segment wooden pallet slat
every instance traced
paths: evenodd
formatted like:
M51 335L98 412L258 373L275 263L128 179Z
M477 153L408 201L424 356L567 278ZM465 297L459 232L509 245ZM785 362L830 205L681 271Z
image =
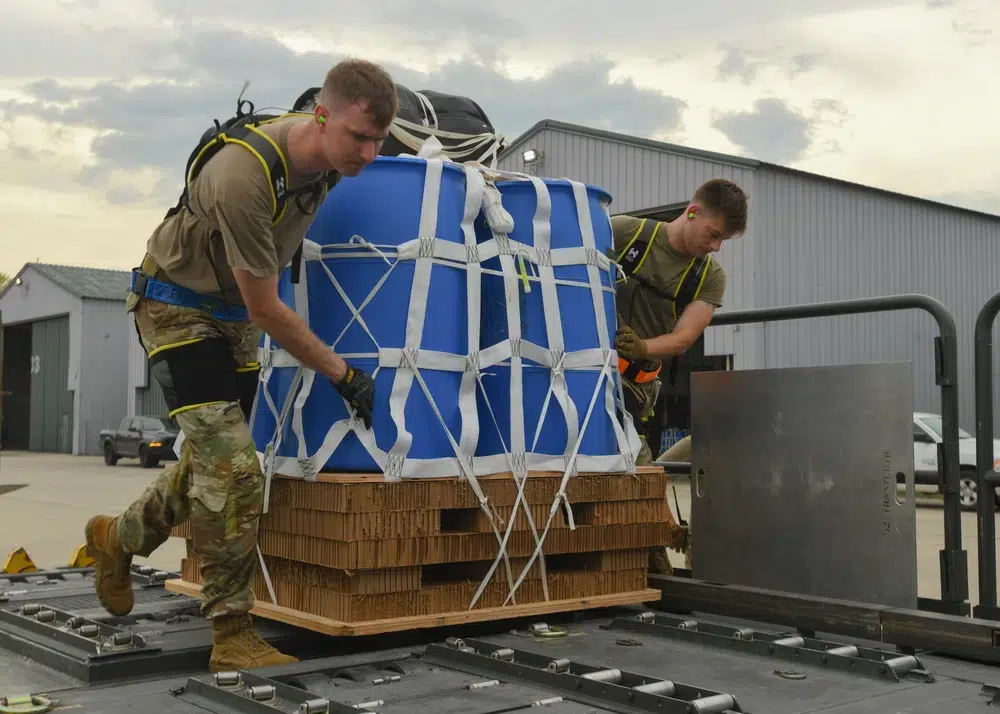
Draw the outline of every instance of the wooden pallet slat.
M644 588L637 591L508 606L449 612L441 614L409 615L353 622L345 622L265 602L256 602L252 614L324 634L335 636L361 636L526 617L659 601L661 594L658 589ZM200 594L200 586L176 579L166 581L165 586L167 590L197 598Z

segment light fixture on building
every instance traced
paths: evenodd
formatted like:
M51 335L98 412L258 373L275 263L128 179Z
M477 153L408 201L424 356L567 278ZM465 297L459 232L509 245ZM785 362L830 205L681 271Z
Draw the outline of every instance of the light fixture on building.
M522 157L525 164L533 164L539 162L541 158L541 152L533 148L525 150L522 154Z

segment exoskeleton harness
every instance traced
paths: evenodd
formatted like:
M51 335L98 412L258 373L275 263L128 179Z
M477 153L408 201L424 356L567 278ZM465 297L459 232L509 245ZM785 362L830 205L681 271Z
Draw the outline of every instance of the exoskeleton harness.
M649 291L672 304L673 318L677 320L689 304L696 300L702 288L712 256L691 259L673 292L666 291L652 283L639 272L645 261L663 223L649 219L642 219L637 229L616 259L622 269L621 283L629 279L635 280L638 286ZM631 361L619 356L619 371L625 379L639 384L651 381L658 377L662 368L662 360ZM677 358L673 357L671 369L676 370Z
M151 372L163 388L170 416L208 404L238 402L249 420L257 385L260 366L255 362L236 364L228 340L220 338L195 338L161 346L149 353ZM171 217L184 210L191 210L188 190L208 161L227 145L240 146L255 156L262 166L271 189L272 209L272 226L278 224L285 214L291 198L306 213L301 197L311 195L316 206L341 177L335 172L329 172L293 190L288 189L289 166L276 141L259 128L290 116L313 116L309 113L296 111L280 114L255 114L252 102L240 99L235 116L206 131L188 159L185 172L185 185L177 204L168 211L165 218ZM142 298L200 310L220 321L237 322L250 320L246 307L197 292L156 277L159 268L148 254L140 266L132 270L129 290ZM210 241L206 256L215 273L222 293L222 283L212 254ZM301 245L292 261L293 281L297 282Z

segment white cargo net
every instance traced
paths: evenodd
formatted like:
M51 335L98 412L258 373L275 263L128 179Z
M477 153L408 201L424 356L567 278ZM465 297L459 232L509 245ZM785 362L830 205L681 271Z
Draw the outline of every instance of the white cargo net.
M396 369L388 409L397 429L397 440L387 452L377 446L374 433L355 415L332 423L320 447L308 454L302 415L317 374L265 338L261 353L260 385L254 407L254 418L263 399L277 424L271 442L258 454L265 474L265 513L273 473L312 481L352 430L389 480L453 476L468 480L500 546L498 554L468 607L473 609L503 559L510 588L505 605L510 601L538 558L545 600L549 599L542 545L561 503L570 529L576 528L565 490L571 476L581 471L633 473L641 442L626 409L605 311L605 293L615 289L601 284L601 272L613 272L617 266L596 248L587 190L584 184L571 180L583 246L550 249L551 200L546 184L538 178L465 165L466 199L463 223L464 245L435 237L442 175L447 159L427 158L419 236L395 246L375 245L356 235L350 243L324 246L306 240L299 281L295 286L295 310L309 325L307 261L318 262L354 317L330 347L334 350L355 320L378 345L361 313L401 261L414 263L404 348L379 348L373 353L339 353L348 361L365 357L379 360L373 379L382 367ZM433 264L467 271L468 355L421 349ZM500 430L481 378L482 371L502 363L511 367L510 444L503 444L504 454L474 457L480 433L476 394L480 388L494 427ZM403 412L414 383L421 389L449 440L454 455L433 459L408 458L412 440ZM572 352L565 351L557 284L589 288L600 342L598 347ZM537 207L533 221L533 247L510 239L514 221L501 205L500 192L491 182L494 177L531 181L537 194ZM480 350L480 310L481 276L485 273L504 277L508 339ZM360 305L354 305L324 260L370 259L374 253L388 264L386 272ZM462 373L459 401L462 429L458 443L451 435L420 370L446 370ZM527 444L522 403L522 360L526 358L551 370L551 381L530 449ZM541 535L538 531L523 491L530 471L562 471L562 478ZM510 472L518 488L515 504L504 533L500 532L477 476ZM522 339L518 289L541 289L549 348ZM580 443L595 410L603 407L616 433L618 453L599 456L579 455ZM537 547L514 582L506 549L521 504ZM558 456L534 452L553 397L563 412L568 435L567 450ZM600 373L582 421L567 387L566 370L588 370ZM274 368L297 369L280 410L267 387ZM295 457L277 456L289 411L298 448ZM587 265L588 282L555 279L554 266ZM484 214L493 238L478 245L473 222ZM260 561L272 601L277 601L259 548ZM499 255L501 271L485 269L482 263ZM531 262L534 276L516 268L520 260ZM624 427L618 421L619 407L624 419Z

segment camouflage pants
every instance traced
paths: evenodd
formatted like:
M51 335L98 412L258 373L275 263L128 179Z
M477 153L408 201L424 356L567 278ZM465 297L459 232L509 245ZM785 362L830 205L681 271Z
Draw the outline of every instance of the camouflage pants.
M118 522L121 543L127 551L145 558L170 537L170 530L190 518L193 535L193 548L202 561L202 614L208 618L248 612L254 604L250 587L258 564L256 550L258 525L263 503L263 476L249 427L238 402L205 404L180 411L174 415L185 435L179 461L169 465L121 515ZM135 308L134 317L147 353L191 340L223 337L229 342L234 358L233 368L255 361L260 329L250 323L221 322L201 311L142 299Z

